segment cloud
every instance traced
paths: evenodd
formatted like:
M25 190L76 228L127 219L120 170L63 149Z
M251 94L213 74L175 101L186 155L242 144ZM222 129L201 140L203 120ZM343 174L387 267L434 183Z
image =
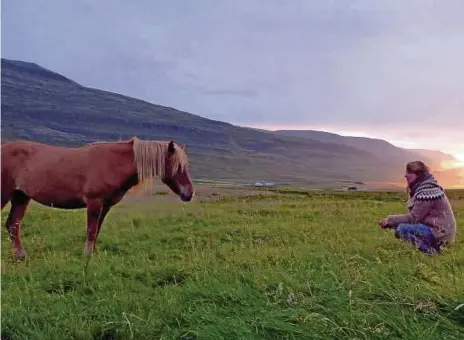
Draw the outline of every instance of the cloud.
M313 2L305 0L286 2L212 1L179 2L151 1L30 0L3 2L2 33L2 51L4 57L33 61L63 74L83 84L122 93L205 116L244 125L310 125L357 129L361 127L368 131L400 131L397 139L417 139L417 130L426 133L423 140L439 135L437 131L457 131L449 143L463 142L457 133L464 124L464 70L461 66L464 55L464 23L462 19L464 1L323 1Z
M235 89L237 90L231 89L223 89L219 90L209 90L205 91L205 94L209 94L215 96L219 95L220 96L238 96L249 97L253 97L257 95L256 91L249 90L245 90Z

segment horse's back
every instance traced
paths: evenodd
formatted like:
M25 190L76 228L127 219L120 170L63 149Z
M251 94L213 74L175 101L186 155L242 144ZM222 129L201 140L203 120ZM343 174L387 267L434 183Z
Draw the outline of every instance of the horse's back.
M8 187L12 186L17 189L18 182L23 182L26 177L31 177L31 174L43 172L66 152L66 148L48 145L31 141L19 140L2 144L1 149L2 186L4 185ZM30 178L34 180L38 178Z
M50 154L54 151L54 147L39 143L36 142L19 140L20 141L14 141L3 144L1 150L2 168L2 172L4 168L5 170L17 168L19 166L24 166L39 153L45 152Z
M4 171L13 171L16 167L21 165L25 163L36 152L37 146L33 143L25 141L15 141L6 143L1 145L2 178Z
M11 191L20 190L33 199L45 205L53 204L57 206L76 207L84 206L82 199L82 189L86 182L89 162L87 148L68 148L27 141L16 141L2 145L2 186L5 185L1 196L11 195Z
M2 184L6 184L14 190L21 190L33 199L44 202L49 199L57 202L60 198L67 202L77 197L81 198L88 195L106 195L108 190L113 191L126 179L121 177L132 171L133 166L131 156L132 146L128 143L98 143L90 144L79 147L61 147L26 141L16 141L2 145Z
M13 191L17 188L16 183L16 177L21 173L21 169L27 168L28 161L37 151L38 143L23 141L16 141L8 142L1 145L1 166L2 202L9 200Z

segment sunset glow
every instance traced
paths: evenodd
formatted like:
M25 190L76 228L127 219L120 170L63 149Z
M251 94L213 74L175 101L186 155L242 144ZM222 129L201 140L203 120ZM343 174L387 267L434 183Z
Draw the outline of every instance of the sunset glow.
M460 153L458 154L454 154L454 158L455 156L459 161L459 163L458 163L460 167L464 167L464 154L460 154Z
M458 161L447 161L441 162L441 167L444 169L456 169L463 168L464 170L464 161L457 157L457 155L453 155L457 158L458 158Z

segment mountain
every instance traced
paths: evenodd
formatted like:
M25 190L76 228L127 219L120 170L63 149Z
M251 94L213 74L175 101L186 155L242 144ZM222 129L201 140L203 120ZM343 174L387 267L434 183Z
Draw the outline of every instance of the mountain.
M278 130L274 132L283 136L290 136L310 139L328 143L350 146L370 153L376 155L384 160L394 160L403 163L402 170L407 162L414 160L421 160L427 164L431 169L435 176L443 185L448 186L464 185L463 181L464 175L463 169L444 169L443 165L457 163L457 159L453 156L440 151L420 149L405 149L395 146L384 140L372 138L362 137L342 136L334 133L312 130Z
M2 119L2 142L19 138L60 145L75 146L100 140L111 140L128 139L134 136L145 139L175 140L186 144L191 163L191 170L194 178L220 180L248 183L263 180L284 183L336 185L344 181L384 181L401 180L405 157L391 158L380 157L374 152L351 145L286 135L269 131L239 127L228 123L207 119L200 116L122 95L83 86L63 76L32 63L1 59Z
M426 150L420 149L415 150L411 149L404 149L393 145L385 140L363 137L342 136L338 134L312 130L277 130L276 133L280 135L306 138L323 142L349 146L366 151L372 154L377 155L383 159L395 159L404 164L410 161L417 160L422 160L433 169L437 170L441 169L441 163L445 161L458 161L453 156L439 151Z

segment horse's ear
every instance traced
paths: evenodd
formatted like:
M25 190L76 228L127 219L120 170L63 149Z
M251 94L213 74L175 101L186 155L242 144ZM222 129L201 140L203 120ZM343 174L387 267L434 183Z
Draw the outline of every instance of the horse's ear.
M168 152L172 154L173 152L174 154L175 150L174 141L170 141L168 147Z

